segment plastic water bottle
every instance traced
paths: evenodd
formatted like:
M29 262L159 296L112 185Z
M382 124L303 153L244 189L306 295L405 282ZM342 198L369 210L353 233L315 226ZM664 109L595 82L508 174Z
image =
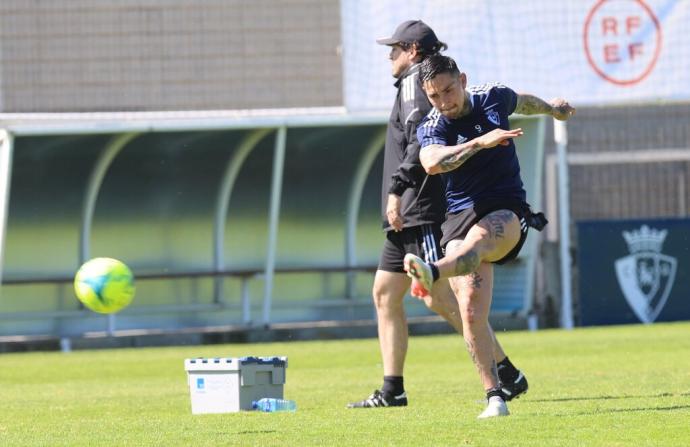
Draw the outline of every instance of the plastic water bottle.
M263 398L258 401L252 401L252 408L255 410L265 412L280 412L287 411L292 412L296 411L296 402L292 400L281 399L273 398Z

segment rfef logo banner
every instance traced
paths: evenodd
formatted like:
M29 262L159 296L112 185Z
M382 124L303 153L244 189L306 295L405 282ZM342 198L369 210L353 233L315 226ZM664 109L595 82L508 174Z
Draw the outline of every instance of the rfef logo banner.
M690 278L687 273L690 262L690 219L674 219L670 220L640 220L581 222L577 223L578 241L579 300L580 320L582 325L612 324L683 320L690 319Z
M345 106L351 111L390 110L395 96L388 48L374 43L377 38L390 36L398 25L406 20L421 19L433 28L439 39L448 44L447 55L452 56L468 77L469 84L502 83L517 91L531 93L546 99L561 95L575 105L598 105L690 99L690 0L588 0L566 1L540 0L519 1L503 0L486 1L466 0L415 0L403 2L391 0L341 0Z

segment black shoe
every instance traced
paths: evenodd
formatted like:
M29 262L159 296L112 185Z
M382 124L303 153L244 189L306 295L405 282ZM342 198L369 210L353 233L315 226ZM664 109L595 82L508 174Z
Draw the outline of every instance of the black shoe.
M348 404L346 408L363 408L384 407L403 406L407 406L408 401L405 392L397 396L390 393L385 393L379 390L375 390L374 393L365 400Z
M528 391L528 382L526 378L520 370L518 377L511 383L501 383L501 389L505 396L505 400L508 401L517 398Z

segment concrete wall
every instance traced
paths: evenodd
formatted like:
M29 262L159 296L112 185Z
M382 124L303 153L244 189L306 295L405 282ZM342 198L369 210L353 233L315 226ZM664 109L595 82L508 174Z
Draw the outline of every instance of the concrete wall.
M239 0L129 0L107 1L75 0L3 0L0 5L0 112L33 112L274 108L342 105L339 2L335 0L295 0L265 1Z

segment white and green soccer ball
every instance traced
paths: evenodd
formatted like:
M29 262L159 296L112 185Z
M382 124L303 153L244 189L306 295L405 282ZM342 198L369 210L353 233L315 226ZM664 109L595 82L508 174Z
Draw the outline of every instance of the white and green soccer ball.
M85 306L95 312L107 314L118 312L130 304L135 294L134 278L130 269L121 261L110 258L94 258L84 263L76 273L74 284L76 296Z

